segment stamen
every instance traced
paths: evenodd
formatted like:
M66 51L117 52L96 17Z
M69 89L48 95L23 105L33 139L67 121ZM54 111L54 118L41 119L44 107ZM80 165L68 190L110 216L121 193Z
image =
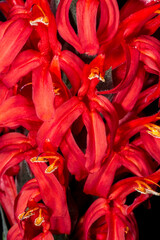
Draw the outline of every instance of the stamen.
M152 194L156 196L160 196L160 193L159 193L154 190L146 183L142 181L138 180L135 182L138 184L138 188L135 188L136 191L141 193L142 194ZM153 181L149 179L145 178L143 179L147 181L148 181L154 184L159 187L160 187L160 186Z
M55 158L55 161L50 165L46 168L45 173L51 173L54 172L57 168L58 170L58 166L57 162L59 162L59 158L58 156L56 160Z
M34 222L35 226L39 226L45 221L44 218L43 216L42 218L42 209L39 210L39 215L35 220Z
M160 14L160 10L156 10L154 13Z
M41 156L41 158L39 154L39 156L31 158L30 161L33 163L37 162L35 163L40 162L38 163L43 162L48 162L50 158L51 159L57 160L57 156Z
M92 67L91 72L88 78L89 79L91 80L95 78L98 78L100 81L105 82L105 80L100 72L99 68L97 67L94 68L93 69Z
M39 156L31 158L30 160L32 163L36 163L49 162L49 159L51 159L52 163L46 168L45 173L51 173L55 171L57 168L58 170L58 166L60 162L59 160L59 156L40 156L39 154Z
M30 20L29 22L31 26L38 26L38 23L41 23L47 26L48 26L49 22L49 19L48 18L41 7L38 5L34 4L31 9L32 12L33 7L36 6L37 6L43 15L42 17L39 17L34 20Z
M40 17L34 20L30 20L29 22L31 26L38 26L38 23L41 23L47 26L48 26L49 22L48 23L48 18L46 17Z
M27 210L20 214L19 213L18 219L21 220L21 221L30 217L33 215L35 215L35 211L39 209L40 208L32 208L34 209Z
M145 126L150 130L147 130L147 133L154 137L159 138L160 138L160 127L158 125L150 123L151 124L146 124Z
M22 91L24 87L25 88L27 86L32 85L32 82L28 82L30 83L27 83L20 88L20 91Z
M128 234L129 230L129 227L127 225L125 228L125 232L124 230L125 234Z
M54 88L54 91L55 95L60 95L59 90L60 92L60 88Z

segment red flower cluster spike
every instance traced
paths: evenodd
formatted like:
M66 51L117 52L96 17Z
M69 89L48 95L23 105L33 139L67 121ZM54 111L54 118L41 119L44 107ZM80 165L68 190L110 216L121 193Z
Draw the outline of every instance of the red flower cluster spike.
M153 195L160 196L159 184L160 178L160 117L159 108L160 86L160 41L159 37L160 15L160 0L126 0L123 7L119 0L80 0L76 1L68 0L53 1L47 0L5 0L0 2L0 10L3 15L3 19L0 23L0 195L0 203L8 224L7 240L54 240L58 239L71 240L139 240L138 226L133 210ZM132 198L132 203L128 204L128 197Z

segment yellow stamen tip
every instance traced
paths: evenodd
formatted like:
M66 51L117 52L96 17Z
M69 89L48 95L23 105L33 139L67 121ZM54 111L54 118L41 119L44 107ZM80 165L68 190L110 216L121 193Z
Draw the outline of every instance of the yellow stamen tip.
M40 226L44 221L44 217L38 216L35 220L34 222L35 226Z
M127 234L129 231L129 227L127 225L125 228L125 231L123 231Z
M138 181L134 181L138 184L138 188L135 188L136 191L142 194L151 194L156 196L160 196L160 193L157 192L150 187L147 183L143 181L137 180ZM144 180L154 184L155 185L159 187L160 187L158 184L151 180L146 178L144 178Z
M55 166L52 164L46 168L45 173L51 173L55 171L57 168L58 170L58 166Z
M41 23L47 26L48 26L49 22L47 18L48 17L40 17L34 20L30 20L29 22L31 26L38 26L38 23Z
M160 14L160 10L156 10L154 13Z
M60 95L60 91L59 93L60 89L61 88L54 88L54 91L55 95Z
M95 78L98 78L100 81L105 82L105 80L100 72L99 68L97 67L94 68L93 69L92 67L91 72L88 78L89 79L91 80Z
M145 125L149 130L148 129L147 133L154 137L159 138L160 138L160 127L158 125L150 123L151 124L147 124Z
M38 163L43 162L48 162L48 158L50 157L45 156L41 157L37 156L39 157L34 157L29 160L33 163L37 162L35 163L40 162Z

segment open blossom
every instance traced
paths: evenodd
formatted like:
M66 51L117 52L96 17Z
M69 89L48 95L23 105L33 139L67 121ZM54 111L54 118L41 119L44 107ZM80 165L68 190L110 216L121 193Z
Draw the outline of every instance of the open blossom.
M134 177L122 180L115 184L111 187L110 192L107 198L100 198L94 201L92 205L90 206L81 222L80 222L78 227L81 232L79 232L79 237L77 234L77 239L82 239L86 240L93 239L105 239L109 240L116 239L126 239L131 240L138 239L138 230L136 221L133 213L133 209L148 198L150 194L158 196L160 195L160 193L153 189L157 186L160 187L157 183L160 177L159 172L158 171L146 178ZM126 200L127 196L133 192L141 193L137 195L132 204L127 205ZM154 186L153 188L150 186Z
M5 18L0 23L0 175L0 203L10 226L7 236L7 240L52 240L56 239L89 240L139 240L139 232L134 210L153 195L160 196L159 186L160 176L159 166L160 162L160 137L159 114L160 79L160 41L158 33L160 24L160 0L127 0L124 4L118 0L80 0L76 1L68 0L53 1L47 0L5 0L0 2L0 10ZM133 199L129 205L128 198ZM4 217L2 225L6 226Z

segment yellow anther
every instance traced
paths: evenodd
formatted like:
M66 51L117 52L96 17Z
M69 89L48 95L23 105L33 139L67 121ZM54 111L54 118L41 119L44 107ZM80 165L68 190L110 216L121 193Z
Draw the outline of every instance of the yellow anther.
M100 81L105 82L105 80L100 72L99 68L97 67L94 68L93 69L92 67L91 72L88 78L89 79L91 80L95 78L98 78Z
M19 220L23 220L28 218L35 214L35 211L39 209L40 208L34 208L29 210L22 212L24 213L19 214L18 218Z
M127 234L129 231L129 227L127 225L125 228L125 231L123 231Z
M40 226L44 221L44 217L42 217L42 209L39 210L39 215L35 220L34 222L35 226Z
M40 162L48 162L50 158L51 159L55 159L56 161L57 157L58 156L36 156L38 157L34 157L29 160L33 163L37 162L35 163Z
M56 160L55 158L55 161L46 168L45 173L51 173L55 171L58 167L57 161L59 164L59 158L58 156Z
M154 13L160 14L160 10L156 10Z
M147 124L145 125L149 130L146 132L149 134L153 136L153 137L160 138L160 127L158 125L150 123L151 124Z
M49 19L48 18L41 7L38 5L35 4L31 7L34 8L32 7L37 6L43 15L44 16L39 17L34 20L30 20L30 25L34 26L38 26L38 23L41 23L47 26L49 23Z
M150 187L146 182L140 180L136 180L138 181L134 181L138 184L138 188L135 188L136 191L141 193L142 194L150 194L158 196L160 196L160 193L157 192ZM144 178L144 180L150 182L155 185L159 187L160 187L158 184L151 180L146 178Z
M38 17L40 18L36 18L35 20L30 20L29 22L31 26L38 26L38 23L41 23L47 26L49 23L48 18L46 17Z
M59 156L53 155L55 156L40 156L39 154L39 156L31 158L30 160L32 163L36 163L49 162L50 159L52 163L46 168L45 173L51 173L55 171L58 167L60 162L59 160Z
M55 95L60 95L59 90L60 92L60 88L54 88L54 91Z

